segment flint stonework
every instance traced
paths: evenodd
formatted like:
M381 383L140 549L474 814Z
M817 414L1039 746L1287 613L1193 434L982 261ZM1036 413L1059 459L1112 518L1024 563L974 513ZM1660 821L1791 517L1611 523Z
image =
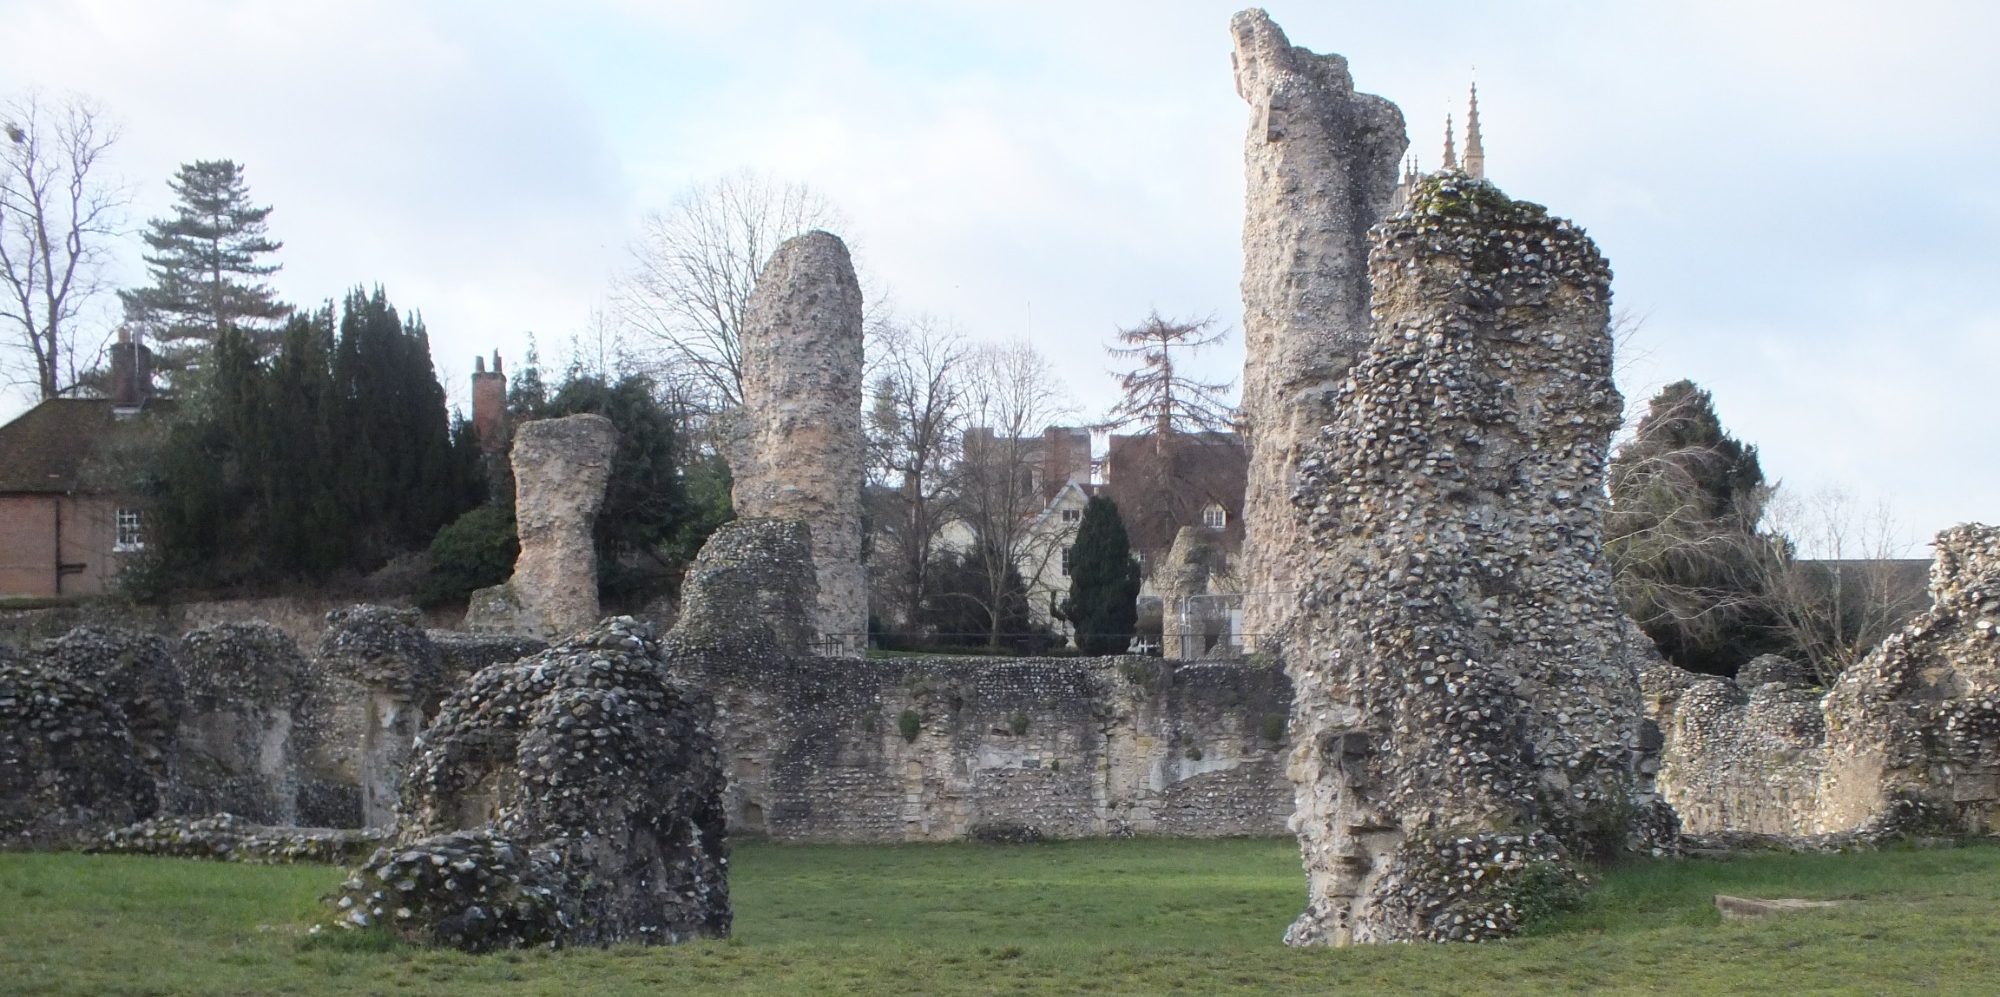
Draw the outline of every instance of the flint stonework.
M1672 833L1672 814L1645 795L1641 696L1602 550L1605 454L1622 409L1611 375L1608 266L1581 230L1460 173L1423 180L1408 210L1374 231L1370 258L1375 314L1372 343L1332 397L1334 417L1301 451L1296 521L1313 546L1297 608L1299 632L1283 650L1294 687L1292 775L1298 801L1294 821L1309 878L1308 908L1286 935L1291 944L1486 939L1516 929L1521 885L1574 876L1583 859L1658 843Z
M1245 146L1245 217L1242 240L1245 362L1241 411L1251 447L1244 512L1244 631L1263 638L1278 633L1291 610L1308 541L1288 509L1300 451L1330 418L1330 392L1369 339L1368 229L1387 214L1407 141L1401 111L1382 97L1356 92L1345 58L1295 47L1262 9L1242 11L1231 20L1236 91L1251 107Z
M786 241L768 261L749 302L740 337L745 421L732 466L734 505L739 517L797 519L809 527L819 590L814 624L819 634L855 641L867 630L866 584L861 559L861 492L865 471L862 415L862 296L846 246L838 237L816 230Z

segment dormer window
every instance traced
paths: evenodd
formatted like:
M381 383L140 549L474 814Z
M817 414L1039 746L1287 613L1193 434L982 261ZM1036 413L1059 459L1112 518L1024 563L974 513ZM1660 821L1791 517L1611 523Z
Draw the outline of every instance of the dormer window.
M1081 510L1073 508L1061 509L1061 521L1066 524L1072 524L1079 523L1081 518Z
M1224 529L1228 522L1228 513L1220 504L1212 503L1202 511L1202 521L1204 527L1217 530Z

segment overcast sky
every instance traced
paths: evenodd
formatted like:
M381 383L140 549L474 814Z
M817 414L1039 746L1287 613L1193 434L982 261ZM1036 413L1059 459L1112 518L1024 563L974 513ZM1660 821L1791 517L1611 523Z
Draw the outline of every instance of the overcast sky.
M174 0L0 0L0 90L81 91L103 104L124 130L109 165L133 189L132 228L168 209L167 177L185 160L234 158L285 246L275 285L290 301L312 303L379 282L398 306L422 311L446 388L461 402L475 353L523 354L530 330L552 360L601 303L642 217L690 184L743 168L814 185L850 219L843 233L900 313L947 317L975 338L1027 337L1058 363L1086 415L1112 398L1102 343L1149 312L1218 318L1233 337L1208 363L1225 379L1239 374L1243 105L1233 92L1224 2L892 3L616 0L559 4ZM1711 389L1726 426L1761 449L1766 474L1801 492L1840 487L1864 505L1886 500L1912 539L1965 519L2000 523L2000 447L1993 432L2000 377L2000 183L1998 5L1982 2L1312 2L1269 6L1296 44L1348 56L1358 87L1399 103L1423 163L1437 163L1444 114L1459 117L1476 66L1490 179L1585 226L1614 263L1617 307L1644 319L1622 363L1621 385L1634 403L1682 376ZM135 237L117 277L140 282ZM26 406L19 393L0 398L0 419Z

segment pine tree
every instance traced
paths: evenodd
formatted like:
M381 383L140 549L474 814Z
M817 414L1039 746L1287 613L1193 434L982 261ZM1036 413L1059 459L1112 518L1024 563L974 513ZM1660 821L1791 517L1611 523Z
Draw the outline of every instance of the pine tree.
M260 279L278 271L279 265L264 260L283 246L266 235L266 221L273 208L252 206L240 166L228 160L185 163L168 183L177 199L172 217L152 219L143 237L150 251L144 256L152 284L121 293L128 321L152 335L156 342L156 366L165 371L184 370L229 327L245 330L261 355L270 352L276 324L291 312Z
M1621 603L1670 660L1693 671L1729 675L1746 660L1772 648L1769 622L1765 617L1756 567L1763 540L1755 533L1768 493L1755 449L1726 434L1714 410L1711 394L1685 379L1667 386L1653 399L1635 434L1611 459L1606 549Z
M1061 616L1075 627L1077 646L1087 654L1110 654L1122 652L1129 646L1136 628L1140 573L1115 503L1098 495L1087 502L1070 555L1070 593L1061 608Z

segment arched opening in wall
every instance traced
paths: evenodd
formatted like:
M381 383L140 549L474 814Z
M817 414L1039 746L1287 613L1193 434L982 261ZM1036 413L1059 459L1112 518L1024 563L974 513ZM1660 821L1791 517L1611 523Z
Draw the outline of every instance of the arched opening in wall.
M742 831L748 833L763 834L768 832L765 822L765 814L763 809L758 803L746 801L743 807Z

